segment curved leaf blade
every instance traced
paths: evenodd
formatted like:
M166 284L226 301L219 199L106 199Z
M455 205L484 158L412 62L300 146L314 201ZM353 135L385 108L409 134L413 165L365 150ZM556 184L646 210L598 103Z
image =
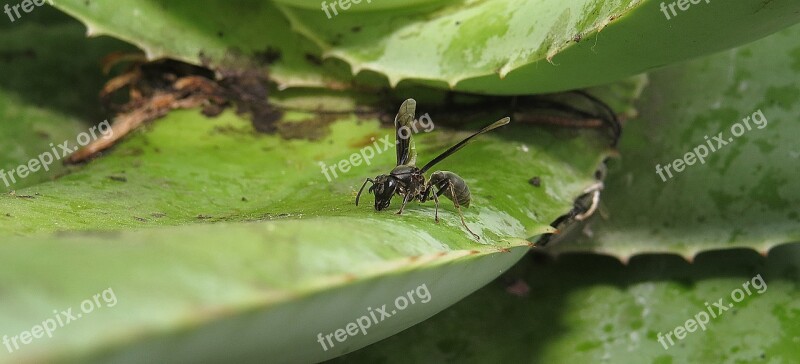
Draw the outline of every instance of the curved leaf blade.
M607 219L595 216L583 230L591 231L592 237L579 233L566 238L563 244L553 246L554 251L589 251L613 255L625 260L636 254L652 252L675 253L691 259L701 251L745 247L765 252L776 245L800 240L800 216L797 211L800 200L795 167L800 156L795 138L800 132L796 117L800 112L798 81L799 27L795 26L758 42L717 55L653 73L650 86L645 91L637 106L642 116L628 123L620 146L622 159L610 169L603 198ZM679 172L663 171L677 159L684 159L687 153L708 154L703 163L697 157L692 165L684 165Z
M461 1L441 6L367 13L344 12L333 19L328 19L319 11L280 6L295 30L312 40L323 49L323 55L344 60L351 65L354 74L366 69L385 75L393 86L403 80L415 80L456 90L488 94L525 94L561 91L608 83L664 65L712 53L756 40L800 21L800 5L790 0L764 2L757 0L730 2L703 2L675 15L665 14L660 8L665 2L652 0L621 2L587 0L553 1L504 0L500 1Z

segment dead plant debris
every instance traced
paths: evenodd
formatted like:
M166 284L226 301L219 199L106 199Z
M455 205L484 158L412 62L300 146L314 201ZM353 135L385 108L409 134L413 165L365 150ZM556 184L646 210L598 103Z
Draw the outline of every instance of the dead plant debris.
M116 115L112 124L113 136L109 138L98 139L75 152L65 162L69 164L84 162L114 145L132 131L144 124L165 116L171 110L201 107L204 115L211 116L218 115L227 108L233 106L238 114L248 114L252 120L255 129L261 132L273 132L277 129L274 124L281 117L281 112L272 108L267 101L269 83L264 69L255 68L219 69L215 72L210 69L170 59L165 59L147 62L142 54L126 54L117 53L107 56L103 61L103 70L109 72L114 66L123 62L129 63L125 71L109 80L100 92L101 102ZM121 99L127 99L122 104L117 103Z

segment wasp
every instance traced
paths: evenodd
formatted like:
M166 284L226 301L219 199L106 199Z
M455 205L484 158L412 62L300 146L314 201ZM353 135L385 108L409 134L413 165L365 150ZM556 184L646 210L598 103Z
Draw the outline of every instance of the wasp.
M394 195L399 195L403 199L401 207L397 214L401 214L408 203L416 198L421 203L433 198L435 205L435 220L438 224L439 197L443 195L452 201L458 212L463 226L479 241L479 236L470 230L465 221L460 206L469 207L471 196L469 188L464 179L452 172L446 171L436 171L431 174L430 179L426 179L425 172L435 165L458 151L477 136L496 129L509 123L511 118L505 117L481 129L448 149L420 168L416 167L416 151L414 142L408 130L412 127L415 119L416 103L415 99L408 99L402 103L394 121L396 142L396 165L389 174L382 174L373 178L366 178L356 197L355 204L358 205L361 194L368 183L372 183L367 192L375 195L374 207L376 211L380 211L388 207Z

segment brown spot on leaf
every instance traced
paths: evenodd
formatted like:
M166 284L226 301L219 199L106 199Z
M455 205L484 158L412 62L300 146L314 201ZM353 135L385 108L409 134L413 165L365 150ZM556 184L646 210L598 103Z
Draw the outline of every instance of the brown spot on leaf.
M259 69L246 68L244 69L232 69L219 71L224 77L218 82L226 91L226 96L228 100L232 100L237 109L237 113L250 115L255 129L260 132L270 133L276 131L275 122L282 116L281 112L271 107L268 102L268 96L269 82L266 72Z
M254 54L256 60L263 64L270 65L281 59L282 55L281 50L271 47L267 47L265 50L256 52Z
M378 134L373 132L354 140L348 144L349 147L356 148L361 148L366 146L371 145L379 138Z
M308 62L318 66L321 66L323 62L321 58L318 56L313 54L307 53L305 54L305 58Z
M329 115L321 114L309 119L301 121L284 122L276 124L276 128L279 135L285 139L305 139L313 141L323 139L330 131L330 124L336 120L336 118Z

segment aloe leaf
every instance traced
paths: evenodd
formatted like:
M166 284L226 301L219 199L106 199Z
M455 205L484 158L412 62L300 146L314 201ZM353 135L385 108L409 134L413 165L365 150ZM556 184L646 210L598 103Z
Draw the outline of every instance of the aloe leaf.
M418 326L333 362L572 362L657 363L723 361L734 362L792 362L797 356L797 338L800 334L798 311L800 272L800 244L773 245L797 241L797 223L796 158L797 73L800 69L800 49L796 40L800 28L794 27L748 46L653 73L637 107L642 116L628 122L620 148L621 155L608 175L601 212L587 225L578 227L551 251L563 253L554 260L540 253L522 260L502 278ZM655 165L680 158L708 136L724 130L760 108L769 121L763 129L754 128L708 158L704 165L692 165L665 182L655 173ZM702 328L696 323L704 311L715 313ZM645 252L674 253L684 255L649 254ZM680 339L675 329L684 326ZM599 252L613 257L585 253ZM723 249L695 254L707 249Z
M110 35L127 41L145 50L151 58L167 57L216 68L243 67L268 68L270 76L281 87L318 87L347 89L355 84L371 87L393 86L404 80L416 81L445 88L487 94L523 94L559 91L608 83L658 67L737 46L760 38L798 22L800 5L792 0L770 1L702 2L684 10L662 12L659 1L604 2L584 0L562 1L524 1L520 0L428 2L394 8L396 2L359 3L329 18L318 3L291 1L302 8L265 1L191 3L171 3L167 6L156 0L124 0L112 3L57 0L55 6L86 23L91 35Z
M3 223L2 266L17 268L0 272L8 300L4 300L0 325L9 332L20 332L42 320L55 307L69 307L109 286L116 292L121 306L102 311L49 340L37 342L8 358L44 359L69 354L88 355L101 346L111 345L113 355L157 355L159 345L179 339L187 345L186 356L211 351L202 338L223 336L227 329L243 325L254 333L237 338L236 351L242 355L286 354L285 360L320 360L369 344L420 321L481 286L510 265L528 248L526 239L549 230L547 224L569 208L571 199L590 183L593 170L603 157L602 143L592 143L592 133L566 140L521 126L483 137L443 164L467 178L473 194L473 206L464 211L468 223L482 238L475 242L461 226L455 210L448 206L440 210L441 224L433 223L433 206L410 206L403 215L373 212L370 205L353 206L354 193L363 177L383 172L392 166L393 153L381 153L369 166L361 165L329 183L314 158L333 164L360 150L353 146L389 132L373 121L343 120L329 125L330 134L319 142L255 135L249 124L229 114L208 121L196 111L174 112L146 133L133 136L107 156L57 180L18 190L16 196L0 196ZM335 351L323 351L315 339L317 332L330 332L363 315L368 306L386 303L420 284L426 284L438 303L421 307L365 336L359 336ZM466 134L442 130L418 137L417 148L421 155L432 155ZM526 182L535 173L550 183L548 189L537 189ZM289 318L298 325L291 333L277 329ZM321 313L300 318L286 312L302 309ZM310 120L308 114L286 117ZM255 318L262 326L244 325ZM364 301L360 291L374 298Z
M653 73L650 84L637 105L641 116L627 124L620 148L621 159L611 167L603 196L605 218L597 214L586 226L575 229L575 234L554 247L554 251L590 251L614 255L624 260L633 255L648 252L679 253L688 259L705 250L746 247L765 253L777 244L800 241L800 218L797 207L800 203L800 192L797 188L797 163L800 156L796 141L800 128L795 117L800 114L798 79L800 46L800 27L796 26L757 42L713 56ZM696 157L694 164L664 171L667 165L692 153L705 154L709 154L701 164Z
M356 73L367 70L385 75L393 86L403 80L418 80L456 90L492 94L522 94L560 91L607 83L657 67L747 43L798 22L800 5L792 0L764 3L756 0L729 2L702 2L684 11L679 9L673 15L668 8L666 16L660 8L664 1L540 1L507 0L503 1L459 1L446 4L366 13L345 11L330 19L319 9L310 10L280 6L295 30L312 40L323 49L323 56L345 60Z
M270 1L249 1L240 3L224 2L211 2L204 4L187 2L169 3L151 0L124 0L116 2L88 2L76 0L54 0L55 7L82 21L87 26L87 35L95 37L105 35L124 40L141 48L149 59L170 58L198 65L207 65L216 69L237 68L259 69L266 73L282 88L311 86L338 89L346 87L352 79L341 64L322 63L317 47L301 36L291 32L287 21Z
M609 152L604 132L538 128L516 123L481 137L437 167L458 172L470 185L474 203L463 211L468 225L482 237L475 241L461 225L456 209L443 201L438 224L433 221L433 203L409 205L403 215L373 211L370 194L358 208L352 204L362 178L388 172L394 163L394 152L377 152L369 165L362 163L328 181L319 164L336 165L369 147L386 149L380 139L394 134L392 128L371 117L343 113L336 117L304 112L285 112L274 135L256 133L250 122L228 111L211 120L196 110L177 111L136 132L95 161L57 173L39 172L13 193L0 195L0 320L1 335L18 336L69 309L84 316L12 351L0 350L0 362L41 361L123 361L146 357L164 361L188 361L224 359L294 361L324 360L354 350L394 334L435 314L493 279L527 252L530 239L550 230L549 223L570 208L573 199L594 180L594 171ZM52 125L66 125L57 137L69 141L97 120L87 116L95 112L83 98L77 104L45 98L22 92L25 83L5 83L1 91L16 97L14 105L27 109L32 127L51 119ZM505 114L489 108L453 130L444 112L428 111L428 105L419 103L417 115L429 112L435 128L414 134L420 161L426 161L473 131ZM431 301L415 303L366 331L324 351L316 336L334 331L424 285ZM84 48L98 40L80 40L81 30L75 23L61 27L36 26L26 39L43 47L60 38L66 47ZM0 127L3 140L25 145L27 151L8 160L20 164L50 149L48 139L23 137L37 130ZM114 41L72 60L80 70L93 69L104 52L126 49ZM80 83L49 88L52 93L94 94L98 85ZM42 53L25 67L55 64L67 53ZM90 314L79 307L97 294L96 305ZM534 175L544 182L538 189L527 182ZM3 122L15 120L15 113L4 111ZM209 342L224 343L229 350L220 351Z
M0 144L0 170L8 172L29 161L32 157L50 149L49 143L59 144L86 130L85 119L97 123L104 119L97 104L97 92L106 80L97 61L112 50L130 50L134 48L115 40L107 38L88 43L82 33L80 25L56 12L41 11L20 19L18 23L1 23L0 28L0 61L4 75L0 79ZM66 172L66 168L59 163L54 163L47 174L35 174L13 181L7 176L8 185L0 179L0 191L6 191L31 185ZM81 48L83 52L63 57L75 48ZM43 70L49 71L49 77L37 77Z
M498 280L428 320L386 340L331 362L370 362L393 363L420 362L462 363L527 362L533 363L564 362L664 363L720 361L739 362L793 362L797 356L796 340L800 334L799 299L800 244L777 247L765 258L751 251L729 250L702 254L691 264L676 256L664 255L646 255L634 257L626 266L614 258L588 254L565 254L554 261L540 255L527 257L518 263L503 280ZM701 312L706 312L709 318L704 325L690 323L691 331L685 331L687 320L706 321ZM520 287L528 287L529 294L522 296L508 292L524 292ZM673 330L684 325L680 340ZM716 316L711 318L706 302Z
M451 0L370 0L342 1L343 7L336 1L325 1L330 13L333 14L330 7L335 3L337 7L338 11L369 12L379 10L402 8L408 8L428 4L442 3ZM276 3L284 4L308 9L323 10L322 2L317 0L275 0Z

